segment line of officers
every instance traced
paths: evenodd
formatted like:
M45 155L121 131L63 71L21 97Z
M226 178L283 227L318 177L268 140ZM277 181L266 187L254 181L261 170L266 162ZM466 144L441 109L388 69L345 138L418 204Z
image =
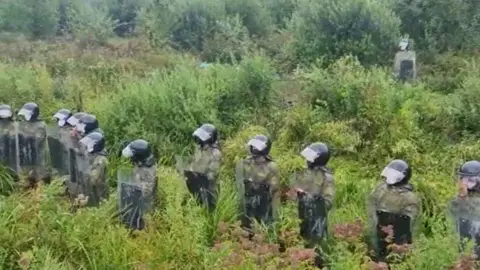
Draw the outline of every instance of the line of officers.
M14 121L12 109L7 105L0 105L0 119L1 133L0 153L3 164L18 174L25 173L30 184L49 178L48 174L61 176L65 181L68 193L76 206L95 206L108 197L108 187L106 181L108 165L104 134L95 116L85 113L72 113L66 109L60 110L53 116L57 123L56 127L49 127L41 120L39 107L33 103L27 103L18 112L18 121ZM393 243L400 245L412 243L412 231L421 211L421 202L410 181L413 169L403 160L393 160L381 172L382 181L368 197L367 204L369 227L378 259L383 260L388 254L389 237L384 227L393 226ZM236 185L243 228L251 229L253 220L271 226L278 218L282 194L279 171L270 154L272 142L266 135L256 135L247 142L248 156L239 162L235 167ZM306 160L306 168L291 176L290 187L296 194L300 224L300 234L305 238L307 247L312 247L320 243L327 233L327 216L333 205L335 189L333 172L327 167L330 158L330 150L326 144L318 142L310 145L298 153ZM120 211L123 220L130 228L139 229L144 228L143 215L154 207L158 182L156 172L157 164L150 145L147 141L140 139L125 143L121 155L130 160L133 166L120 168L117 172ZM184 176L188 190L203 206L214 211L219 190L218 177L222 161L218 130L211 124L203 124L192 133L197 145L193 156L177 156L176 168ZM450 212L455 218L458 232L462 238L480 239L480 161L468 161L459 168L457 183L460 191L451 203ZM52 172L45 168L47 153L49 153ZM476 247L474 251L478 254L480 249Z

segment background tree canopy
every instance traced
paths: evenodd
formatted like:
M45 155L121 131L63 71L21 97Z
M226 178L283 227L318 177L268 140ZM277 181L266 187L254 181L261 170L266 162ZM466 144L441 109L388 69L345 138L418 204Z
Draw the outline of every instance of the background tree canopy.
M84 209L74 214L69 212L69 203L62 195L63 187L57 182L30 192L12 189L12 180L2 173L0 180L0 263L2 269L286 269L309 257L299 248L295 203L288 200L283 207L279 234L256 240L256 245L243 239L238 231L228 227L234 223L237 209L233 182L235 162L246 155L244 144L250 136L260 133L268 134L273 140L272 155L280 168L283 184L288 185L290 175L305 166L299 152L308 144L317 141L328 143L334 153L330 165L335 171L336 197L330 219L328 261L330 269L383 269L369 263L364 225L366 218L365 197L379 182L380 170L393 158L406 159L413 167L412 183L422 199L424 212L413 250L402 263L393 265L391 269L451 269L460 259L456 244L458 240L446 211L447 202L456 194L454 171L465 160L478 159L480 152L480 65L480 2L471 0L174 0L0 0L0 101L16 108L29 101L38 102L45 120L62 107L96 114L106 133L111 164L109 170L110 200L98 209ZM153 144L159 160L159 208L147 217L147 229L132 236L114 218L117 200L115 172L121 161L116 157L122 141L143 137ZM181 178L173 169L174 155L191 153L193 147L192 132L199 124L214 123L220 130L224 163L221 173L221 199L212 219L191 201L186 207L181 205L187 190ZM399 84L392 77L393 58L400 37L406 34L413 40L418 59L419 81L411 84ZM289 249L283 253L278 252L274 245L281 239ZM460 262L468 267L469 259L465 257ZM208 68L199 68L202 62L209 62Z

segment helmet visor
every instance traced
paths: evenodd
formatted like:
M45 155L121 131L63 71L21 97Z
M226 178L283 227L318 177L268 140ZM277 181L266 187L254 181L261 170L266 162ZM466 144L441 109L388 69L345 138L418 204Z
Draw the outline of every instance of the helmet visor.
M460 176L460 180L463 185L467 187L467 189L471 189L475 188L480 181L480 177L476 176Z
M33 113L29 110L25 109L21 109L18 113L18 115L20 115L24 116L24 118L28 121L30 121L32 117Z
M389 185L392 185L400 182L405 178L405 174L394 169L387 167L382 171L381 176L385 178L385 182Z
M258 151L262 151L266 149L267 146L266 143L260 140L256 139L251 139L247 144L247 145L252 147Z
M407 40L402 40L399 44L400 51L401 50L406 50L407 46L408 48L408 44L409 44Z
M317 152L312 149L308 147L301 152L301 154L306 160L310 162L314 162L318 157L319 156Z
M130 158L133 157L134 154L130 147L131 146L129 146L125 147L122 151L122 156L126 158Z
M87 151L90 153L92 153L93 152L96 141L95 141L88 137L84 137L78 142L81 144L86 147Z
M207 132L204 130L200 128L198 128L193 132L193 136L197 137L198 138L202 141L204 142L210 139L211 137L211 135Z
M79 123L76 125L76 129L80 134L84 134L85 133L85 129L86 125L83 123Z
M73 117L68 118L67 123L68 123L72 126L76 126L79 122L80 121L76 118L72 116Z

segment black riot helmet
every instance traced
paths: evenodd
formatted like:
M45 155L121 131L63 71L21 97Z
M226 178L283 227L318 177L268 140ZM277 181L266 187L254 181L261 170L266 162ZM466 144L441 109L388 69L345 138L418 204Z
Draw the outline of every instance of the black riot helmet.
M84 136L94 131L99 128L99 123L97 119L94 115L88 114L86 114L79 119L79 123L76 125L76 129L78 133L82 136Z
M330 158L330 152L328 147L325 143L317 142L310 145L304 149L301 153L302 156L307 160L307 164L309 168L321 167L325 166L328 162Z
M38 120L40 115L40 111L39 106L35 103L27 103L22 106L18 113L19 116L23 116L24 119L29 122L34 122Z
M91 132L81 139L79 142L82 145L87 149L87 152L91 153L91 154L100 152L104 150L105 146L105 139L103 135L99 132Z
M268 156L270 152L272 145L272 143L268 137L264 135L256 135L247 143L250 153L254 156Z
M194 131L192 135L193 135L197 143L202 146L205 145L212 145L216 143L218 139L218 132L215 126L211 124L203 124L203 125Z
M128 158L129 158L135 163L143 163L152 156L152 150L150 144L146 141L142 139L138 139L129 143L122 151L122 156Z
M71 126L67 121L72 115L71 111L67 109L60 109L58 112L53 115L53 117L56 121L58 126L61 127L67 126Z
M457 172L458 177L466 186L468 190L478 190L480 182L480 162L475 160L465 162L459 169Z
M77 112L78 113L74 113L72 116L67 119L67 123L73 127L74 127L79 123L81 118L86 115L88 114L84 112Z
M403 160L398 160L398 159L390 162L383 170L381 174L381 175L384 179L385 182L389 185L402 185L408 183L411 177L412 173L411 169L407 162Z
M12 121L13 119L13 112L11 106L5 104L1 104L0 107L0 120L7 120Z

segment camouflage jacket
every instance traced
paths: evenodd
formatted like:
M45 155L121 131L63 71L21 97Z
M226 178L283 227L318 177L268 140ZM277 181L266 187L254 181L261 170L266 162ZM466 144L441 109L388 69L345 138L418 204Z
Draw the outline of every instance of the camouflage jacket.
M296 176L296 185L300 187L307 192L312 194L319 195L325 200L327 206L327 210L330 210L333 203L335 193L334 178L332 173L326 168L322 167L320 168L310 169L306 169Z
M244 180L250 180L255 184L253 185L265 184L269 185L272 198L272 207L274 218L278 217L278 212L280 205L280 178L279 171L275 163L270 158L249 156L237 165L237 187L240 194L245 194ZM244 195L241 195L241 204L243 204Z
M450 214L456 219L462 218L469 220L480 221L480 193L476 192L469 192L467 196L463 197L457 195L455 198L450 201L449 210Z
M0 132L3 136L3 134L8 134L13 137L16 136L16 131L15 122L13 121L4 120L0 120Z
M399 77L400 73L401 62L405 60L412 60L413 62L413 75L415 79L417 71L416 68L416 53L413 51L398 51L395 56L394 63L394 74Z
M91 159L90 171L88 175L89 179L89 183L91 184L93 191L96 200L101 201L107 198L108 194L108 182L107 184L108 167L109 163L105 153L107 152L103 151L102 152L93 154L89 156L90 161Z
M133 176L134 178L132 182L140 184L142 189L146 204L146 208L148 209L152 207L157 191L158 180L157 175L157 169L155 160L152 155L146 162L136 165L134 169Z
M192 171L198 172L206 175L210 181L213 187L217 186L217 180L220 168L222 161L222 154L218 148L207 145L203 147L198 146L195 151L191 165Z
M370 221L376 224L376 211L383 211L391 213L409 216L411 218L412 228L418 218L421 211L421 203L420 199L413 191L413 186L409 184L402 186L390 186L385 183L381 183L369 196L367 202L367 208Z
M67 149L77 149L78 147L78 143L79 141L77 137L72 134L72 132L73 128L69 127L64 127L59 129L59 133L61 142L65 145Z
M25 138L35 138L35 147L37 147L38 154L36 162L38 167L43 169L45 171L46 158L48 149L47 148L47 136L46 125L44 121L38 121L34 122L17 122L17 127L19 136L23 136ZM22 145L20 145L20 150L21 152Z

